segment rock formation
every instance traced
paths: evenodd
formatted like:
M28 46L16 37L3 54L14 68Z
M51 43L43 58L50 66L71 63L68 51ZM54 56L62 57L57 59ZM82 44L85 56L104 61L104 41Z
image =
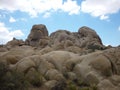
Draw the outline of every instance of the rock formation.
M78 32L71 33L71 32L64 30L59 30L51 34L50 37L52 40L51 39L52 44L56 46L56 45L60 46L58 45L63 45L63 49L64 48L71 46L76 46L81 48L92 49L100 49L98 50L104 49L104 47L100 38L96 33L95 31L89 28L84 26L85 27L80 28L78 31Z
M26 44L29 45L34 46L38 46L39 45L39 41L42 39L46 38L48 36L48 32L46 26L41 24L39 25L33 25L33 26L29 35L26 41Z
M64 49L69 47L70 46L75 46L81 48L92 49L96 49L100 50L105 48L104 47L100 38L95 31L85 26L80 28L78 31L79 32L73 32L73 33L66 30L59 30L55 32L53 32L49 37L48 35L48 31L45 25L39 24L40 25L35 25L33 26L29 35L25 42L27 45L39 47L44 47L49 45L54 48L57 49Z
M120 86L120 47L108 47L110 48L105 47L102 43L102 41L95 31L85 26L79 29L78 32L70 32L66 30L59 30L55 32L54 32L49 36L48 37L48 32L46 26L41 24L39 25L35 25L33 26L29 35L25 42L14 39L6 44L7 45L0 46L0 62L2 62L9 66L9 70L12 71L16 71L24 74L24 75L28 80L31 85L29 90L33 90L31 88L35 90L36 86L39 90L44 90L42 89L49 90L119 90Z

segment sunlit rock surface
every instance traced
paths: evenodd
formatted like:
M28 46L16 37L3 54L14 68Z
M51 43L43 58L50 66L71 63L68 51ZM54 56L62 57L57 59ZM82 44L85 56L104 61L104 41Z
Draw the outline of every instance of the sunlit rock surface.
M120 86L120 47L105 47L102 43L102 41L99 36L95 31L90 28L85 26L79 29L78 32L70 32L66 30L59 30L48 35L48 31L45 25L40 24L38 25L34 25L31 30L26 41L14 39L10 41L5 45L1 45L0 48L0 62L7 63L5 64L9 66L9 70L11 70L23 73L26 77L28 77L30 82L32 83L32 81L36 80L36 74L36 73L40 73L37 76L39 77L42 82L42 86L36 87L38 88L36 89L43 90L41 89L43 86L43 89L48 90L72 90L69 88L73 85L75 90L84 89L84 88L88 88L91 90L119 90ZM33 90L36 90L34 85ZM95 88L97 89L92 89Z

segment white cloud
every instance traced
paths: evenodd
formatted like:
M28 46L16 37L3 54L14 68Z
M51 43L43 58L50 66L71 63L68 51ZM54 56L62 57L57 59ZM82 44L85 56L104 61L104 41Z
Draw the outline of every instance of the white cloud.
M109 18L108 16L102 15L100 17L101 20L105 20Z
M21 18L21 21L27 21L27 19L23 18Z
M20 18L16 20L18 21L22 21L27 22L27 19L25 18Z
M24 35L22 31L20 30L18 30L10 31L9 28L6 27L4 23L0 22L0 44L4 44L13 39L13 37L20 37Z
M52 15L48 12L47 12L42 16L45 18L51 17L49 16Z
M92 16L96 17L100 17L101 20L108 19L109 18L109 14L113 14L119 12L120 8L120 0L84 0L81 4L81 8L82 12L91 14Z
M12 22L16 22L15 18L11 17L10 16L9 22L14 23Z
M65 2L62 6L62 10L69 13L69 15L75 14L79 14L80 10L80 6L78 6L76 1L68 0L66 1L68 2Z
M120 30L120 25L118 28L119 32Z
M5 10L9 10L7 11L13 12L18 10L22 12L26 12L27 13L33 17L37 17L39 13L40 14L43 13L47 13L51 11L61 11L69 13L70 15L73 14L78 14L80 11L80 7L77 3L77 1L73 0L68 0L65 2L62 1L64 0L11 0L9 3L8 0L1 0L0 3L0 9Z
M2 19L6 17L6 13L2 11L2 14L0 10L0 19Z

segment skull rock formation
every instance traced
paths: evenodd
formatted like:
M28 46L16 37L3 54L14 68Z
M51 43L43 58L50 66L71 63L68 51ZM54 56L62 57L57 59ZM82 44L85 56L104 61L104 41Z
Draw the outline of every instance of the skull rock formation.
M38 46L39 44L39 42L40 40L45 38L48 37L48 31L45 25L41 24L37 24L39 25L33 25L33 26L29 35L28 34L28 38L26 40L26 44L32 46Z

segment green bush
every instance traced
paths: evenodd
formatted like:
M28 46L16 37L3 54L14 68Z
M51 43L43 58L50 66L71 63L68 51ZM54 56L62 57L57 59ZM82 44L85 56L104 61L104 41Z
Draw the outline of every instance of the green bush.
M50 90L65 90L66 86L66 83L64 81L60 81L56 83L56 85Z
M31 80L31 84L36 87L40 87L43 83L43 79L42 75L37 72L35 73L34 74L34 79Z
M94 52L96 50L103 50L103 47L97 44L91 43L93 44L88 45L87 48L90 49Z
M71 84L66 88L69 90L77 90L77 88L75 84Z
M66 87L65 90L97 90L97 85L93 84L92 85L84 84L86 83L81 80L77 80L75 81L70 81L68 82Z
M8 67L8 66L3 63L0 63L0 90L27 90L27 88L29 84L24 76L24 74L16 71L10 71Z

